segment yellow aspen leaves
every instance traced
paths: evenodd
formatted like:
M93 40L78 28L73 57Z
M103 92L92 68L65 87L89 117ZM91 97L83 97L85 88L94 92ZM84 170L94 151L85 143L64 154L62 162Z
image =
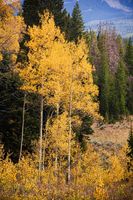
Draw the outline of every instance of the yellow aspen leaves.
M57 199L63 197L64 200L73 199L82 199L86 200L91 199L101 200L114 199L116 198L119 199L128 197L129 188L132 189L132 180L128 174L126 169L124 163L120 164L123 159L125 155L123 155L121 159L116 156L110 157L106 161L107 165L106 168L100 162L101 158L99 153L97 152L89 145L86 153L81 152L78 146L74 149L73 157L74 163L73 163L71 172L72 174L72 180L70 189L66 181L66 163L58 163L59 167L58 172L58 186L57 183L57 178L55 175L55 170L53 157L49 159L49 163L41 173L41 182L38 182L38 172L36 155L25 156L19 163L13 164L8 158L4 160L1 158L0 167L0 197L3 199L11 199L15 200L22 199L33 199L42 200L50 198ZM58 145L59 150L63 150L61 143L59 145L57 139L54 134L55 129L50 128L51 136L52 136L51 140L53 140L55 145L54 148ZM60 117L59 130L63 130L66 132L65 128L67 124L62 124L61 122L67 120L66 112ZM123 174L124 172L129 180L129 182L125 182L123 178ZM2 150L0 147L0 159L3 155ZM55 120L52 127L57 126ZM119 178L115 179L109 177L116 177L116 174ZM114 167L117 163L119 165L114 168ZM62 153L59 151L58 156ZM62 137L62 143L64 140ZM111 161L112 165L109 165ZM118 168L122 170L118 170ZM53 137L52 135L53 130Z
M10 6L5 0L4 2L3 0L1 1L0 2L0 60L2 59L2 55L8 54L8 58L9 56L11 57L10 62L10 64L15 64L16 62L17 54L20 48L20 42L22 38L22 34L25 28L24 22L22 17L14 14L14 10L13 8L15 5L15 9L17 5L18 7L18 2L11 2Z
M94 86L92 74L92 66L87 62L88 54L87 47L84 40L82 39L78 42L77 46L76 44L71 44L71 53L73 62L71 71L72 75L72 83L73 103L73 108L78 110L82 110L92 116L98 117L98 104L95 100L98 94L98 89L95 84Z
M66 42L62 33L61 33L59 28L55 26L54 19L47 11L41 18L41 25L35 26L29 28L28 32L30 39L27 43L27 47L29 48L28 59L29 61L25 67L19 71L19 75L24 81L22 88L23 90L27 90L32 92L36 92L41 95L44 96L48 103L54 105L62 103L62 106L67 109L69 102L70 86L72 82L73 100L73 108L83 110L93 116L98 116L98 104L95 100L98 94L98 88L94 85L92 75L92 66L88 63L87 58L88 54L86 45L84 40L79 41L77 45L73 43Z
M0 61L4 60L3 59L3 57L1 53L0 54Z
M68 120L68 116L67 112L62 113L58 118L52 120L52 121L48 128L48 140L50 144L52 141L52 148L57 149L59 155L67 155L68 145L68 127L69 123Z
M19 49L19 44L21 37L21 33L23 29L24 25L23 27L23 19L19 16L10 16L10 17L3 19L5 20L0 20L0 51L5 51L13 53L17 53Z

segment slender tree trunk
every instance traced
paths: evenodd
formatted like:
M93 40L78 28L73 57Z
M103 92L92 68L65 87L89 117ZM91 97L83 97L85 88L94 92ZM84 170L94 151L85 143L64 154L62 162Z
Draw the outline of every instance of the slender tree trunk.
M55 160L55 171L57 177L58 165L58 153L57 148L56 146L55 155L56 153Z
M23 105L22 118L22 123L21 136L21 141L20 148L19 161L21 160L22 152L23 145L24 133L25 119L25 112L26 98L26 93L24 93L24 98Z
M48 132L48 125L49 125L47 120L46 124L45 133L43 147L43 151L42 160L42 164L43 166L42 167L43 171L45 167L44 166L45 159L46 151L45 152L46 148L46 145Z
M69 129L68 144L68 183L70 183L71 179L71 144L72 130L72 84L71 82L70 95L69 110Z
M43 158L42 158L42 168L44 170L44 162L45 162L45 141L44 141L44 145L43 145L43 155L42 155ZM46 139L45 139L46 140Z
M56 146L55 154L56 152L55 163L55 167L56 177L58 173L58 150ZM59 104L57 104L57 120L59 117Z
M42 144L43 130L43 97L41 94L41 98L40 113L40 140L39 155L39 174L41 172L42 168Z

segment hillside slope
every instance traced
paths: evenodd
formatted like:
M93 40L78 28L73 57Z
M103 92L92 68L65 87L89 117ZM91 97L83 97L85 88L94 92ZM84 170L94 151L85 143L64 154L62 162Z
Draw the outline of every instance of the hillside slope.
M108 150L106 151L111 150L115 151L120 149L125 145L127 144L127 141L130 129L131 124L131 120L127 119L120 122L116 122L115 124L105 124L100 126L99 124L95 123L94 123L92 127L94 131L94 132L90 137L90 141L92 145L93 145L96 150L103 149Z

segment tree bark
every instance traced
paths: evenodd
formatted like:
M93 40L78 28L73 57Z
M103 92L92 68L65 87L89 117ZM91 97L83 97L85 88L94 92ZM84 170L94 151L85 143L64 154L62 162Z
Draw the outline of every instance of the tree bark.
M69 129L68 144L68 183L70 183L71 179L71 143L72 129L72 84L71 82L70 95L69 110Z
M24 96L23 106L22 115L22 122L21 135L21 141L20 148L19 161L21 160L22 155L23 141L24 137L24 133L25 119L25 112L26 98L26 93L25 91Z
M56 177L58 173L58 149L56 145L55 154L56 154L55 161L55 167ZM59 104L57 104L57 120L59 117Z
M40 98L41 103L40 108L40 140L39 155L39 174L41 172L42 168L42 144L43 130L43 97L41 94L41 100Z
M42 162L42 168L44 171L44 167L45 157L45 140L44 142L43 149Z

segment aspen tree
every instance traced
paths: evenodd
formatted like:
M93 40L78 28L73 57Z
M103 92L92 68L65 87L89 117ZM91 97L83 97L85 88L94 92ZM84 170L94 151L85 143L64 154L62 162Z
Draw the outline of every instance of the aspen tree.
M29 61L24 68L19 70L20 77L24 80L24 85L23 83L22 89L30 92L34 92L40 95L41 106L40 115L40 151L39 172L42 167L42 147L43 125L43 112L44 96L46 104L53 105L55 108L58 104L58 108L62 97L62 90L61 83L60 79L63 74L63 70L70 60L67 55L69 50L63 36L60 31L60 29L55 27L54 18L47 13L41 18L41 25L37 26L33 26L33 28L29 28L28 33L30 37L29 43L27 41L27 46L29 49L28 57ZM65 54L62 56L63 52ZM64 75L63 78L65 81Z
M48 103L56 108L57 119L56 120L57 127L55 129L56 131L51 130L53 134L57 136L56 137L59 144L62 140L61 141L62 134L66 134L65 133L64 131L63 133L61 127L60 122L62 114L60 117L60 106L63 111L65 109L64 105L67 99L68 87L67 83L66 85L66 80L70 79L69 78L70 73L69 72L72 65L72 60L71 53L69 49L69 45L68 43L64 41L65 42L55 44L52 52L53 64L54 68L51 70L51 74L50 78L48 82L50 91L52 91L52 94L48 101ZM60 149L57 144L55 149L55 171L57 172L58 167L58 163L59 151L61 155L61 150L58 149ZM66 145L64 140L64 146ZM58 143L55 142L55 145L56 144Z
M63 34L61 34L60 29L55 27L54 18L48 14L50 13L46 13L42 18L40 26L32 26L34 27L29 29L28 33L30 37L30 41L26 44L29 49L28 57L29 61L26 67L20 70L20 76L24 81L22 88L24 90L37 93L40 95L41 101L40 134L40 158L39 171L42 167L42 147L43 125L43 102L45 96L45 101L48 105L52 105L56 110L57 114L57 119L58 121L60 107L69 113L69 123L68 146L68 181L70 181L71 144L72 132L72 117L73 113L77 110L81 110L87 113L92 116L98 116L98 105L95 100L98 93L97 87L93 84L92 71L92 67L87 61L88 55L87 48L83 39L76 44L72 43L67 43L64 38ZM57 148L56 150L56 167L57 165L58 156L57 153ZM57 125L56 130L60 136L59 131Z
M3 53L8 52L16 54L19 50L20 46L19 45L19 41L20 41L22 36L21 33L22 33L24 29L24 25L23 20L20 16L15 16L11 15L3 19L0 18L0 51L5 52Z
M68 150L68 182L70 182L71 178L71 140L73 131L72 128L72 118L77 111L80 110L84 112L89 114L90 116L98 118L99 117L98 113L99 107L96 98L98 94L98 90L97 86L95 86L93 82L92 71L92 66L88 63L87 58L88 60L88 53L86 44L84 40L82 38L77 44L71 43L70 44L69 43L72 57L72 65L69 71L68 79L67 84L69 89L68 92L68 98L66 103L69 114L69 129Z

